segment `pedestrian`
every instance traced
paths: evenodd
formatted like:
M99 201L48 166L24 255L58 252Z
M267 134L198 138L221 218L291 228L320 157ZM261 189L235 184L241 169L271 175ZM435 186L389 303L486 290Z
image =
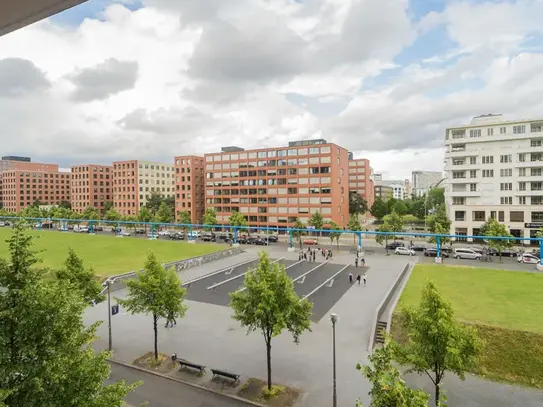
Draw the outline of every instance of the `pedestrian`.
M362 258L361 261L362 268L363 267L365 267L365 262L366 264L365 259L366 258Z
M330 259L331 259L333 255L333 254L332 250L329 251Z
M355 258L355 267L358 267L358 258L359 257Z
M363 277L364 286L366 286L367 282L367 273L364 272Z
M313 262L317 261L316 260L316 252L314 249L313 254Z
M307 254L305 251L303 255L305 261L307 261Z
M357 276L357 277L356 279L359 286L361 283L361 277L360 272Z
M303 253L299 252L299 261L303 260L302 259L302 254Z
M349 272L349 276L348 274L350 284L353 284L353 276L352 272Z
M325 257L326 252L325 254L325 248L322 248L321 251L323 257Z
M360 255L360 252L357 248L356 257L358 259Z

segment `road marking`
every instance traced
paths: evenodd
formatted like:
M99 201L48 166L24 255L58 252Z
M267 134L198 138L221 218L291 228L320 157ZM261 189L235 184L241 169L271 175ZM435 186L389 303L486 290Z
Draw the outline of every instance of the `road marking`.
M317 287L315 289L305 296L304 295L304 299L306 299L312 295L316 292L321 288L328 284L332 281L341 273L351 265L347 265L341 269L336 273L328 279L323 283Z
M218 287L229 282L237 279L243 277L253 269L249 268L246 272L235 276L228 279L212 285L208 287L207 286L207 290L213 290ZM271 262L273 264L281 261L285 259L284 258L280 258ZM224 273L227 274L231 274L231 273L234 269L235 268L231 268L230 273Z
M225 272L225 275L229 275L233 272L234 268L233 266L231 269Z
M335 280L333 278L327 285L328 288L332 288L333 284Z
M304 276L298 281L296 282L299 284L303 284L306 278L306 276Z
M301 260L285 268L285 270L289 270L288 269L298 265L301 263L306 262L303 260ZM240 289L236 292L246 291L246 287L244 287ZM306 275L313 270L308 271L310 272L305 273L302 277ZM299 278L293 280L293 282L295 282L301 277L297 277ZM277 260L279 261L285 259L283 258L281 259Z
M193 279L186 282L182 284L182 287L190 286L191 284L215 275L222 273L231 268L235 268L258 260L258 258L254 258L254 259L249 260L232 266L215 271Z

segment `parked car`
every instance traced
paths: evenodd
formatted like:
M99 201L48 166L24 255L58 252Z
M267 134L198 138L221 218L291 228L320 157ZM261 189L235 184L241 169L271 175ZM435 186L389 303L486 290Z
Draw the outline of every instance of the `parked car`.
M147 232L147 237L150 238L159 238L158 234L155 232L149 232L148 234Z
M429 248L425 250L424 255L426 257L437 257L437 249L433 248ZM445 258L449 258L449 254L447 252L441 251L440 252L440 257Z
M253 244L260 246L267 246L268 244L267 240L264 239L259 237L259 238L254 239Z
M278 236L276 235L265 235L260 237L266 240L271 243L275 243L278 242Z
M171 240L184 240L185 238L184 234L181 232L173 232L168 235L165 237Z
M517 257L519 256L519 252L515 249L503 249L501 253L502 257ZM488 248L488 253L493 256L499 256L499 252L497 249L493 248Z
M0 222L0 227L5 227L6 226L5 222Z
M145 235L146 231L145 233L145 229L136 229L135 232L136 235Z
M304 240L303 239L303 244L308 245L317 245L317 243L318 243L316 239L312 238L308 238Z
M74 225L73 231L76 233L89 233L89 227L85 226L80 226L76 225L75 227Z
M474 246L468 248L468 249L480 254L483 255L485 250L483 249L485 248L477 247L472 247Z
M427 248L426 246L422 245L414 245L410 247L410 249L416 252L424 252Z
M394 252L397 255L404 255L413 256L416 254L414 250L403 247L397 247Z
M538 264L540 261L540 259L534 255L532 254L526 253L520 254L517 258L518 263L529 264Z
M120 235L123 236L127 237L132 235L131 234L130 232L125 230L126 231L121 231Z
M216 242L216 239L214 235L210 234L203 234L201 238L202 241L207 242Z
M402 242L395 242L397 241L389 243L386 247L386 249L393 250L394 250L399 247L405 247L405 244Z
M482 254L475 251L469 248L459 248L454 250L454 257L457 259L467 259L478 260L482 258Z
M103 227L101 226L96 225L95 227L93 224L93 230L97 232L101 232L103 231Z
M169 236L171 232L167 230L162 230L158 232L158 236L165 237Z

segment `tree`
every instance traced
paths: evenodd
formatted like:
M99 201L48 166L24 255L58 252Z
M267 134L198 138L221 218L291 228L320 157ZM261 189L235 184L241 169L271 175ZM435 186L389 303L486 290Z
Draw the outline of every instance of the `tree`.
M429 396L422 390L415 390L408 387L402 378L398 369L392 365L392 350L390 345L390 341L387 337L383 348L375 350L369 357L370 366L362 366L357 363L357 368L371 384L372 388L369 394L372 400L369 407L428 407ZM359 400L356 407L363 407Z
M394 207L398 200L392 197L385 202L387 206L387 213L390 214L393 210Z
M298 230L292 230L292 236L299 241L300 251L302 248L302 236L306 233L302 230L306 229L306 227L302 221L298 218L296 218L296 220L293 226L293 228Z
M135 232L136 232L138 220L138 217L135 215L127 215L124 220L130 223L126 226L128 227L132 227L134 231Z
M121 216L119 212L118 212L113 208L109 210L104 214L104 220L111 221L119 221L121 218Z
M149 210L152 215L155 216L158 211L159 211L160 207L163 202L164 198L162 194L159 192L152 192L147 200L145 207Z
M132 314L151 314L153 318L154 344L154 353L155 359L158 359L158 321L161 318L181 318L185 315L187 308L183 303L186 290L182 287L178 277L173 269L166 270L158 261L156 257L153 253L149 253L142 272L138 272L136 279L127 280L126 285L128 290L127 299L117 299L119 303L124 307Z
M161 202L161 203L157 212L156 210L155 217L155 221L158 223L169 223L173 222L174 218L174 213L170 207L164 202Z
M388 254L388 241L391 237L394 238L393 231L392 227L388 221L385 221L377 230L377 232L385 233L383 234L376 234L375 239L377 243L383 245L384 242L385 246L387 254Z
M217 219L215 210L210 208L207 208L204 214L203 220L203 224L206 225L206 230L212 230L213 226L217 225Z
M338 231L341 229L339 225L338 226L335 222L331 222L330 224L330 228L329 237L331 241L332 245L334 240L336 240L337 246L338 252L339 250L339 240L342 233Z
M295 294L293 280L286 274L284 266L278 263L271 263L268 254L264 251L259 254L259 264L254 270L246 274L244 285L245 290L239 290L230 294L230 305L234 312L233 318L241 323L242 327L247 327L249 333L258 330L262 333L266 346L267 373L268 391L272 388L271 348L272 338L279 335L286 328L292 335L297 345L300 335L305 331L310 329L310 319L312 307L312 303L306 299L301 299Z
M357 216L353 215L355 216L351 216L347 226L348 230L355 232L357 231L361 231L362 229L362 227L360 221L359 221ZM355 242L356 234L353 233L353 245Z
M147 223L151 222L153 218L153 217L150 211L147 207L142 207L139 212L138 215L138 221L142 222L144 224L145 230L146 232L147 230Z
M114 202L112 201L105 201L103 206L102 209L102 215L109 211L109 210L114 208Z
M69 247L68 256L64 263L64 267L56 272L57 278L65 283L70 284L76 289L80 291L85 303L98 303L104 300L104 296L101 293L102 288L97 279L93 269L92 268L86 269L82 260L71 247L70 249Z
M86 328L83 322L83 315L87 306L78 290L74 290L72 286L55 279L46 278L42 270L37 267L39 262L33 249L33 237L29 235L22 223L16 223L12 235L8 240L9 259L0 259L0 287L4 288L0 300L0 387L4 404L8 406L30 407L37 406L62 407L66 406L117 407L124 405L123 399L136 386L126 386L123 381L110 385L103 385L110 377L110 369L106 359L111 355L106 352L95 352L90 345L96 336L97 323Z
M414 216L421 220L424 220L426 216L426 209L425 202L423 198L417 198L415 199L414 199L412 204L410 213Z
M376 198L370 210L370 213L376 218L380 220L389 213L387 204L380 198Z
M488 246L497 250L499 254L500 262L502 261L502 251L507 248L513 247L515 241L509 231L508 227L504 224L498 222L495 218L490 218L486 223L481 229L484 230L484 236L495 237L504 237L504 239L489 239Z
M366 200L360 195L355 192L351 191L349 194L349 212L351 215L353 214L357 215L366 213L368 210L368 205Z
M313 213L311 217L309 219L307 223L315 229L318 230L322 230L324 224L324 220L322 215L321 213L317 211L318 212ZM320 236L321 231L320 233L319 231L317 236Z
M390 214L390 218L388 221L389 226L390 224L391 232L393 232L399 233L403 232L403 226L404 226L402 217L397 213L394 211ZM395 240L396 236L394 236Z
M452 372L464 381L466 371L470 371L476 366L477 358L482 346L476 330L472 327L461 323L456 320L451 305L442 298L433 282L428 282L422 291L422 297L418 308L407 308L402 310L400 323L407 332L408 340L406 345L393 343L393 353L396 360L401 364L409 367L409 371L425 374L431 379L435 389L435 397L436 407L441 401L441 384L447 371Z
M401 216L405 215L409 213L409 209L406 204L402 201L401 200L397 200L394 205L392 209L393 211L397 213Z
M445 206L445 201L444 188L431 188L427 193L425 199L427 199L427 207L430 209L436 209L441 206Z
M447 234L450 233L451 224L452 224L446 213L445 206L439 206L434 214L428 216L427 223L428 228L432 233L436 233L436 223L441 225L441 229L447 232Z
M444 245L448 244L451 242L451 238L447 236L443 236L443 235L447 235L450 231L443 229L443 227L440 223L436 223L434 229L433 233L437 235L441 235L440 238L440 248ZM437 240L436 236L431 236L428 240L429 243L432 243L437 244Z
M80 216L82 219L89 220L99 220L100 218L100 216L97 209L91 206L88 206L85 210Z
M69 201L61 200L58 206L60 208L67 209L71 210L72 209L71 204Z
M542 238L543 240L543 227L541 227L536 233L536 237L538 238Z
M232 215L230 217L229 221L229 225L233 227L247 227L248 224L246 218L240 213L236 211L233 211Z
M178 223L180 223L184 225L190 225L192 224L192 220L191 216L187 210L178 212ZM190 226L182 226L183 230L186 232L189 227Z

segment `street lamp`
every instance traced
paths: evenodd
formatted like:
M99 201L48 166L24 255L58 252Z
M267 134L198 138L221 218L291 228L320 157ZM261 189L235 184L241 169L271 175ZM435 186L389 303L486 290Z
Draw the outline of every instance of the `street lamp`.
M336 325L339 320L339 316L335 313L330 314L330 319L332 323L333 333L333 407L337 407L337 396L336 375L336 350L335 329Z
M107 287L108 307L108 336L109 344L108 348L111 353L112 350L112 326L111 319L112 315L111 300L111 284L115 283L118 279L119 278L108 278L105 283L106 283Z

